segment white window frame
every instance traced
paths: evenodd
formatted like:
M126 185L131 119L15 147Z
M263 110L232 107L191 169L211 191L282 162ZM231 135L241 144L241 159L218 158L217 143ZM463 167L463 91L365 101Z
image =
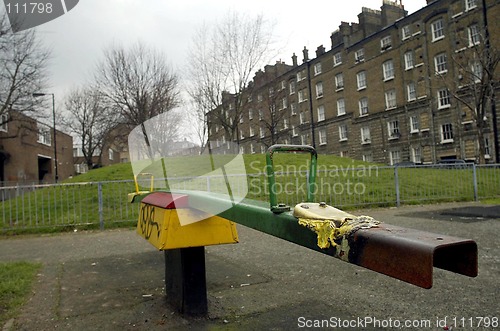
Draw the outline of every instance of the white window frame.
M108 151L108 159L112 161L114 160L114 153L113 149L109 148Z
M399 139L401 135L400 133L399 126L399 121L397 120L392 120L387 122L388 135L388 139L391 140L395 139Z
M407 26L403 26L401 30L402 32L402 40L405 40L410 38L411 36L411 29L410 25L405 25Z
M385 61L382 65L383 69L383 73L384 81L386 81L394 79L395 76L394 63L392 59Z
M383 52L391 48L392 46L392 40L390 35L389 35L380 39L380 44L381 52Z
M468 11L473 9L477 7L477 0L465 0L465 10Z
M306 90L304 89L302 89L298 91L298 102L301 103L307 101L306 92Z
M344 82L343 73L339 73L335 75L335 81L336 91L343 90L344 88Z
M432 37L432 42L433 42L444 39L445 36L444 31L444 20L441 18L436 20L431 23Z
M340 124L338 128L339 132L339 141L344 141L348 140L347 124Z
M483 68L481 62L478 60L473 60L470 67L471 69L472 79L473 77L474 82L478 83L482 81L483 73Z
M481 33L478 24L474 24L470 26L469 26L467 30L468 30L468 35L469 47L472 47L481 43Z
M250 125L249 130L249 136L251 137L255 136L255 132L253 131L255 131L252 125L251 127Z
M261 127L259 127L259 136L260 138L264 138L265 136L265 130Z
M318 129L319 144L322 145L326 145L327 143L327 134L326 129L320 129L319 131Z
M397 103L396 90L394 89L390 89L383 94L385 94L385 98L386 110L393 109L397 107Z
M249 120L252 120L253 118L253 109L249 109L248 114Z
M51 146L52 138L51 131L52 131L50 127L46 125L39 123L37 124L38 128L38 137L37 142L48 146Z
M371 142L371 137L370 128L368 127L361 127L360 131L361 135L361 144L370 144Z
M321 74L322 72L322 66L321 62L319 62L314 65L314 74L315 76Z
M342 56L341 52L338 52L333 55L333 66L335 67L341 64L342 64Z
M390 159L391 165L394 165L400 162L401 158L401 154L399 150L393 150L389 152Z
M296 128L293 124L292 126L292 137L297 137L298 135Z
M368 98L366 97L362 97L364 98L360 98L358 102L359 112L360 116L364 116L368 115L369 110L368 103Z
M407 94L407 101L413 101L417 99L417 95L416 86L415 82L411 81L407 84L406 88Z
M413 147L411 148L412 154L412 161L416 164L421 164L422 162L422 149L419 147Z
M452 107L451 106L451 97L450 93L447 88L442 88L437 91L438 107L438 109L443 109Z
M444 51L443 53L436 54L434 58L435 70L436 74L443 74L447 73L448 69L447 68L447 55Z
M345 115L346 114L345 99L343 98L341 98L337 100L337 116Z
M415 64L414 57L414 52L412 51L408 51L404 53L405 69L405 70L409 70L413 68L414 68Z
M418 115L413 115L411 116L410 117L410 133L418 133L420 130L420 124Z
M288 119L284 118L283 121L283 130L289 129L288 128Z
M319 107L318 105L317 112L318 120L317 120L318 122L326 120L325 119L325 109L324 105L320 105Z
M357 88L358 91L361 90L365 89L367 87L366 76L366 71L361 71L356 74Z
M290 106L291 110L291 115L296 115L297 113L297 104L294 102L292 102Z
M307 145L307 136L306 134L302 134L301 137L301 144L303 145Z
M356 50L354 55L355 57L355 61L356 63L363 62L365 60L364 49L365 48L361 48L361 49Z
M0 115L0 131L3 132L8 132L8 117L9 119L8 113L4 113Z
M323 84L322 82L318 82L318 84L317 82L315 86L316 92L316 97L317 99L322 98L324 94L323 91Z
M304 111L301 111L299 115L299 122L300 124L304 124L307 123L305 113Z
M295 81L290 81L289 86L289 93L290 95L295 94L296 90L296 86Z

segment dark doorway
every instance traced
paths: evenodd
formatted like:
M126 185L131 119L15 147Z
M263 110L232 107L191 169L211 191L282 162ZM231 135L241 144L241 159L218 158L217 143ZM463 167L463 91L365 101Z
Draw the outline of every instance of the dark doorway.
M43 182L44 178L47 173L51 173L51 159L46 157L39 156L38 159L38 172L39 182Z

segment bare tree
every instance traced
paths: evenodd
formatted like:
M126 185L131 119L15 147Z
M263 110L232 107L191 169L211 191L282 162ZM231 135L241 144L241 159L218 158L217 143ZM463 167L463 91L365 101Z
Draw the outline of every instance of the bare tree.
M104 60L98 65L96 77L97 85L102 94L108 99L127 125L134 127L157 115L171 110L178 106L180 102L178 87L178 79L176 75L166 62L166 57L159 52L139 42L127 50L122 47L113 47L105 51Z
M251 93L251 88L249 84L255 71L269 61L273 56L273 24L265 20L262 14L252 17L230 11L222 20L211 25L201 26L193 40L193 46L190 52L190 61L188 66L189 82L188 92L197 106L198 117L204 121L206 127L220 125L226 133L230 141L239 141L238 130L238 124L248 97ZM209 111L211 115L209 119L206 115Z
M63 123L77 138L81 143L82 147L82 151L86 164L91 168L94 164L93 156L99 153L99 159L102 153L106 137L117 123L116 115L112 112L110 107L106 104L103 96L97 91L90 88L76 88L69 93L65 101L65 107L68 114L62 118Z
M259 118L261 118L261 127L264 131L265 138L261 139L261 143L267 147L269 147L280 142L281 138L289 136L288 128L289 124L289 112L285 110L288 107L287 100L282 93L279 93L277 87L271 86L263 99L263 104L266 108L265 111L259 110Z
M500 88L500 84L497 73L500 60L500 50L492 46L486 29L480 28L479 24L475 22L471 22L469 26L459 31L455 31L458 40L457 44L461 47L452 53L452 60L457 69L457 78L454 82L459 85L451 89L448 81L448 89L451 95L472 114L472 119L475 125L477 131L478 143L479 148L476 157L479 163L485 163L486 146L485 141L485 135L495 111L495 91ZM498 133L494 132L496 138L495 149L498 144L497 137ZM495 130L496 123L493 123L493 129ZM498 154L496 157L498 162Z
M47 64L50 54L48 50L43 47L37 38L34 30L30 30L14 33L10 25L5 13L1 13L0 20L0 126L14 119L8 113L14 111L28 115L40 115L36 113L36 106L44 100L31 97L33 93L43 90L46 84L46 70ZM3 138L9 138L17 136L18 132L9 132L9 136Z

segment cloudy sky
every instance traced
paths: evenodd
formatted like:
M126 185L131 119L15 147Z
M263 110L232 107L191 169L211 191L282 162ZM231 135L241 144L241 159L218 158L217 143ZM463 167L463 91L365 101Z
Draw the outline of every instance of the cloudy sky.
M50 93L56 93L57 104L62 107L62 100L68 90L89 80L96 63L101 60L103 49L113 44L130 45L140 40L156 48L165 54L169 63L176 69L181 77L187 54L194 33L202 23L207 23L220 18L230 10L234 10L252 14L263 13L265 17L275 23L275 33L278 43L283 47L278 58L291 65L291 55L295 52L301 60L301 51L305 45L312 56L318 45L322 44L329 50L331 32L337 29L341 21L357 22L357 15L363 6L379 10L383 0L355 0L343 1L323 0L294 2L278 0L231 1L227 0L80 0L77 6L66 14L36 28L43 41L52 51L53 56L50 64L51 82ZM425 6L427 0L403 0L403 5L410 14Z

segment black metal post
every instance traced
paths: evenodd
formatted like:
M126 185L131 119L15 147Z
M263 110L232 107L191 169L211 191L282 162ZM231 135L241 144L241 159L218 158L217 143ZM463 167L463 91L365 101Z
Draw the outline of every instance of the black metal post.
M165 274L166 296L167 302L173 306L178 311L183 314L192 315L206 315L208 310L206 284L205 257L204 246L199 247L181 248L178 249L165 250Z

